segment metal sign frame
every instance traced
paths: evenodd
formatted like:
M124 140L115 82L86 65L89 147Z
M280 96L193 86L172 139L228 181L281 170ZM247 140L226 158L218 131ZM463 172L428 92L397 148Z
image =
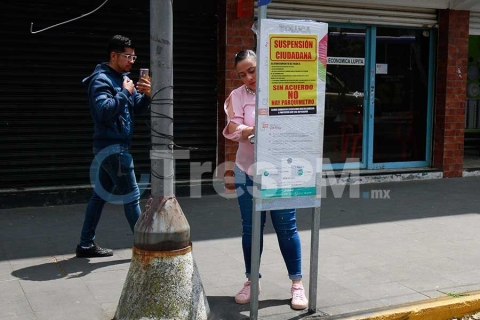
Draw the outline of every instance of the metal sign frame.
M251 270L250 280L251 282L250 319L258 320L258 304L259 282L260 254L261 220L261 216L260 211L256 211L258 199L254 196L253 199L252 235ZM319 242L320 218L320 206L316 207L312 207L311 234L310 266L309 288L308 297L309 301L308 308L309 313L316 313L317 295L318 264ZM261 30L262 20L266 19L267 5L271 1L266 1L262 5L259 0L257 28L257 62L263 50L265 50L261 44L261 39L260 34ZM260 177L257 172L257 150L258 144L255 142L254 165L254 188L258 190L261 184ZM258 137L257 132L259 125L258 120L259 94L257 94L255 105L255 136ZM316 177L316 188L317 196L320 200L321 194L321 185L322 175L320 171ZM256 84L256 92L259 93L260 68L257 67L256 74L257 79Z

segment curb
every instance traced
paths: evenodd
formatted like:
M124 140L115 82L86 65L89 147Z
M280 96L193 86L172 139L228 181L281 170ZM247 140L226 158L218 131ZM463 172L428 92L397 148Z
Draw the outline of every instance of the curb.
M480 311L480 291L466 292L465 296L455 297L448 296L425 300L403 305L388 309L383 308L367 311L331 316L314 315L304 318L306 320L332 320L336 319L349 320L449 320L456 317L460 318L463 316L473 314Z

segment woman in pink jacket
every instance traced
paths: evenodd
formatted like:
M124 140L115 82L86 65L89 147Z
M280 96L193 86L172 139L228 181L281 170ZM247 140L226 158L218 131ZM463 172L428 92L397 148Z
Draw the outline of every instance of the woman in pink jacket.
M241 213L243 230L242 237L242 243L246 272L247 281L235 297L235 301L240 304L250 303L251 246L253 202L252 188L253 184L252 178L254 158L254 147L247 138L255 132L256 58L256 54L251 50L243 50L235 55L235 66L243 85L232 91L226 100L224 106L228 122L223 132L225 138L239 142L236 158L234 173L236 192ZM276 232L281 252L286 265L289 277L292 282L291 292L292 296L292 308L299 310L304 309L309 305L302 282L301 263L301 245L296 223L296 209L287 209L270 211L271 219ZM260 253L263 249L263 233L266 217L266 211L261 211L261 232Z

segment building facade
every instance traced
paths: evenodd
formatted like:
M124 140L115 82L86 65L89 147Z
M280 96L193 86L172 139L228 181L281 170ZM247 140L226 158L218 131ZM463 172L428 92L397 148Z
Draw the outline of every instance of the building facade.
M466 167L478 169L480 138L479 68L480 62L480 5L471 0L339 0L334 2L322 0L273 0L267 8L267 18L313 20L329 23L324 155L333 169L358 168L366 170L408 170L412 168L436 170L446 177L459 177L465 174ZM124 34L136 40L138 58L132 71L133 78L140 67L149 67L149 0L136 3L121 0L108 2L97 12L66 24L38 33L30 33L74 18L91 11L100 4L92 0L73 4L68 1L7 0L4 6L1 31L7 62L1 70L4 81L0 89L3 97L0 112L0 176L0 192L12 192L22 190L91 188L89 172L93 157L91 149L92 124L81 79L90 74L97 63L106 60L105 41L114 34ZM227 163L227 176L235 158L236 144L220 134L226 124L223 103L229 92L241 84L233 67L234 54L240 50L257 46L253 29L257 3L241 0L221 0L199 1L175 0L174 5L174 138L178 149L190 151L190 159L176 161L177 183L210 184L225 171L214 174L215 168ZM150 136L149 115L136 119L136 133L132 150L138 177L150 174ZM193 162L202 168L192 169ZM345 164L347 158L355 159Z
M289 0L277 0L270 3L267 8L267 18L311 20L329 23L324 143L324 156L331 164L323 169L359 168L366 170L382 170L395 169L408 171L413 168L438 169L445 178L464 176L465 148L469 140L477 152L472 158L478 158L478 129L477 96L467 95L467 69L475 67L479 60L469 62L469 39L471 48L477 38L473 34L479 33L478 14L480 7L475 1L456 1L453 7L449 1L403 1L359 0L355 1ZM238 1L226 1L226 47L224 51L230 63L225 72L225 95L239 83L232 68L233 53L238 49L255 47L254 33L250 31L248 43L240 32L246 32L255 20L254 13L238 18ZM235 144L224 140L219 134L219 159L233 160L235 151ZM474 111L475 127L470 138L465 136L467 106ZM219 94L219 131L223 125L223 94ZM468 164L476 167L475 159ZM471 78L478 74L471 70Z
M129 36L134 42L138 58L131 71L131 79L137 79L140 68L150 68L150 22L149 1L134 2L121 0L109 1L94 13L77 20L37 33L37 31L85 14L97 8L101 3L91 0L79 2L46 0L39 1L25 0L9 0L3 3L2 20L4 27L0 32L2 37L5 62L0 71L4 80L0 89L4 98L0 110L0 177L0 191L13 192L24 190L50 190L91 188L90 169L93 158L92 148L93 124L87 102L86 89L81 80L91 74L98 63L108 61L106 47L108 39L117 33ZM215 1L196 1L176 0L173 4L175 15L174 22L173 64L174 74L174 142L179 150L189 150L191 161L215 163L217 154L217 36L218 32L217 5ZM150 175L150 114L135 118L135 134L131 152L135 160L135 172L139 181ZM176 165L177 179L187 182L190 178L190 160L178 160Z

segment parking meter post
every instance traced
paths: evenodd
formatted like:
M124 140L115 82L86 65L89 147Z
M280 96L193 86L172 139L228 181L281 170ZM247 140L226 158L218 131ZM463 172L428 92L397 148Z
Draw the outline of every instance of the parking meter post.
M318 266L319 244L320 217L320 207L312 208L311 238L310 263L309 291L309 302L308 309L309 313L316 313L317 295Z
M250 305L250 320L258 320L258 304L259 282L260 254L261 221L261 212L256 210L256 206L257 202L256 198L256 194L257 189L261 189L260 180L256 172L257 162L257 155L258 141L256 138L254 152L254 187L256 190L253 190L252 231L251 273L250 278L251 284L250 288L251 292ZM260 37L262 19L266 19L267 9L267 4L272 0L268 1L258 2L257 43L256 50L257 62L261 52ZM255 137L258 137L257 133L258 127L259 88L260 68L256 68L256 88L255 111Z
M250 277L251 283L250 317L250 319L258 319L258 304L259 282L260 249L261 225L261 212L257 211L253 211L252 224L252 248L251 269L251 273Z

